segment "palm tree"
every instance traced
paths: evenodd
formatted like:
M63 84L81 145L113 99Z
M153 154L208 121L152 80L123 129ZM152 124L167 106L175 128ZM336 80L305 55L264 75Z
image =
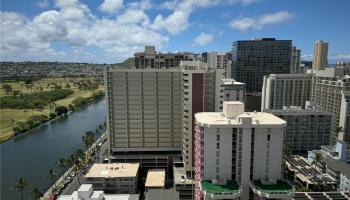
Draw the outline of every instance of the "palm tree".
M54 185L54 187L56 187L55 182L57 178L57 174L55 170L54 169L50 169L48 173L48 177L50 180Z
M75 173L78 179L79 186L80 185L81 185L79 177L80 172L82 165L82 160L80 159L76 159L74 162L73 170Z
M317 172L316 168L319 163L321 163L322 159L323 159L321 154L318 152L316 152L315 156L312 162L312 164L314 167L314 172L313 177L315 181L317 177L316 176L316 172ZM319 181L316 181L317 185L317 188L319 188L319 183L320 185Z
M27 180L25 178L21 177L16 181L16 183L15 187L17 191L20 195L22 200L23 200L23 191L27 188L29 184Z
M40 199L43 195L43 194L38 188L34 188L31 193L30 196L31 194L31 199L34 200L40 200Z
M85 145L86 149L87 151L88 149L94 142L95 136L94 137L94 132L90 131L85 132L85 135L82 136L82 139Z
M60 158L57 163L58 168L62 171L60 172L64 172L64 171L67 167L67 160L63 158Z
M54 109L56 106L55 102L51 102L49 105L50 114L51 113L55 110Z

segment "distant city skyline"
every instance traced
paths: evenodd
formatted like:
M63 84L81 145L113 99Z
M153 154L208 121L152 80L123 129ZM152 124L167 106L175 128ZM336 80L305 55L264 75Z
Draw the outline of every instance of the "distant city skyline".
M293 45L301 50L302 60L312 60L314 41L321 40L329 43L328 58L331 65L337 60L350 61L350 27L348 21L350 14L347 9L350 5L350 1L343 0L335 1L326 0L322 1L311 0L307 1L249 0L178 0L166 1L152 0L134 1L112 0L91 1L87 0L30 0L26 1L12 0L3 0L0 13L1 23L1 34L0 61L62 61L104 63L116 63L133 56L134 52L143 50L145 45L155 45L157 50L162 52L191 51L197 53L208 51L230 51L234 41L265 37L274 37L278 39L293 40Z

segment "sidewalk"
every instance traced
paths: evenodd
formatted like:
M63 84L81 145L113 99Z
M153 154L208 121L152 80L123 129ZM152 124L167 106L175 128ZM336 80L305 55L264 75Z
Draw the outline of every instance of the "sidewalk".
M52 200L54 199L54 195L52 191L58 186L63 183L65 177L70 174L73 170L73 169L74 166L65 171L64 174L56 181L54 185L53 185L46 191L41 199L42 200ZM106 132L102 134L101 137L96 140L94 144L92 144L90 148L86 151L85 150L85 154L86 156L89 152L90 155L94 147L96 147L97 144L103 141L107 134L107 132ZM74 182L73 180L72 182L68 184L70 184Z

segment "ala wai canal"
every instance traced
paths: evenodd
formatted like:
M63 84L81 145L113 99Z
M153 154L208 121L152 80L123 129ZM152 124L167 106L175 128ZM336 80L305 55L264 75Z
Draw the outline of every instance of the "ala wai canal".
M20 199L14 187L16 180L20 177L24 177L28 180L30 185L26 190L26 196L34 187L38 188L44 193L50 187L51 183L48 177L48 171L55 166L55 162L60 158L66 158L77 149L83 146L82 137L87 130L95 130L97 126L105 121L105 100L101 100L86 107L67 116L59 118L54 122L43 125L31 131L0 144L0 171L1 183L0 181L1 200L11 200Z

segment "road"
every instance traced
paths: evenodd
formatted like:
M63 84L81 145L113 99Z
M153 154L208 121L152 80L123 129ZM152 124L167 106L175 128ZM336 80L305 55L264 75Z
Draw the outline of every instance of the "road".
M62 191L61 195L70 195L80 187L80 184L84 184L84 177L90 167L90 165L85 172L81 172L80 174L75 176L70 184ZM107 148L108 150L108 143L106 142L104 142L101 147L101 149L99 153L99 156L94 156L94 162L97 163L102 163L104 159L104 152ZM79 181L78 179L79 176Z

